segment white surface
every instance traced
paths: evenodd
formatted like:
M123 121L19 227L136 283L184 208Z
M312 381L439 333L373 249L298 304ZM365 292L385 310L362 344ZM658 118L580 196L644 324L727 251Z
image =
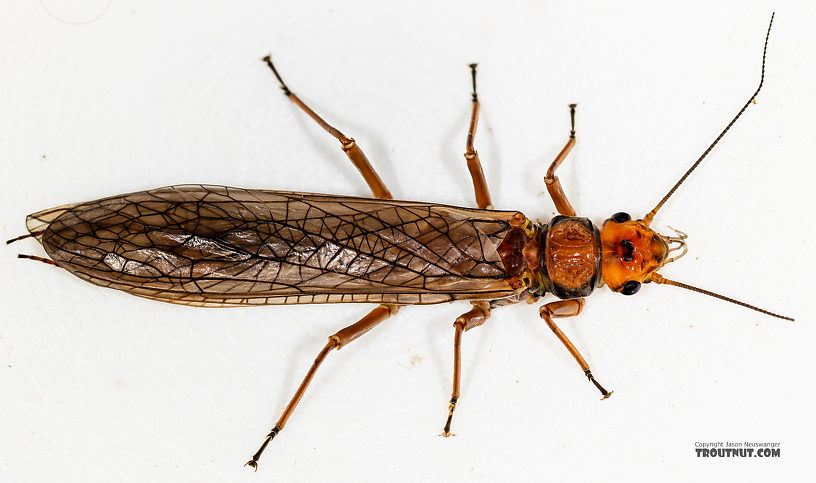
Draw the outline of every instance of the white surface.
M242 467L272 425L328 334L364 315L367 306L339 306L196 309L153 302L92 286L48 265L15 259L16 252L43 254L31 239L5 248L0 259L2 318L0 325L0 481L351 481L648 480L794 479L814 452L807 389L811 382L813 227L813 6L778 9L768 53L766 85L758 100L654 221L664 232L669 224L689 233L689 255L662 271L665 276L712 289L798 318L795 325L671 287L646 286L633 298L596 290L581 317L559 322L615 396L604 402L531 306L506 307L464 338L463 395L454 420L455 439L440 438L451 382L452 322L467 304L404 309L399 316L328 359L287 427L266 451L256 474ZM468 62L479 61L479 89L483 107L477 142L497 208L517 209L544 221L554 213L541 178L567 138L569 102L578 102L578 145L559 173L578 212L598 222L619 210L641 216L654 205L724 126L757 85L762 44L771 8L706 2L669 9L607 2L582 6L494 7L495 2L411 2L409 7L387 7L378 2L335 2L307 6L297 2L137 2L44 2L51 16L36 2L3 2L0 6L0 137L2 237L24 234L24 215L47 207L172 184L198 182L236 186L366 195L366 186L332 140L282 96L271 74L258 59L270 51L292 90L361 145L397 197L472 206L473 196L462 156L470 106ZM695 441L781 441L780 459L697 459Z

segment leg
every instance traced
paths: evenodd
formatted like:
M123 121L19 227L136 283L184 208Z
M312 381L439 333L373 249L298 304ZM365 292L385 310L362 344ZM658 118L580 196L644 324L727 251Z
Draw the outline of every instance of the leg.
M478 207L481 209L492 209L492 203L485 178L479 158L474 146L474 140L478 119L480 105L478 99L476 89L476 68L477 64L469 64L471 70L473 90L472 95L472 111L467 138L465 158L473 183Z
M605 389L596 381L587 363L572 343L561 330L557 326L552 319L559 317L571 317L579 314L585 302L583 298L564 300L552 302L542 306L540 309L540 315L578 363L589 380L601 393L604 399L608 398L613 392Z
M266 63L280 83L284 94L327 132L340 141L342 149L364 178L376 199L392 199L393 197L360 148L353 139L347 137L337 129L330 125L318 115L294 94L289 89L283 81L271 60L271 56L268 55L262 59ZM392 313L396 313L398 306L390 305Z
M449 405L449 413L441 435L447 437L452 436L450 429L452 421L453 413L460 395L461 361L461 339L463 332L483 324L490 315L490 310L489 303L483 301L481 302L475 302L473 309L457 318L454 324L455 331L454 342L454 361L453 384L452 394Z
M568 216L575 216L575 211L569 202L561 186L560 180L555 174L556 170L564 160L575 144L575 112L576 104L569 104L570 109L571 125L570 136L567 143L549 167L545 180L546 186L557 209L560 214Z
M342 149L354 165L362 175L376 198L383 199L392 199L392 195L386 187L360 148L352 138L348 138L338 130L329 124L313 111L294 94L288 88L282 80L271 60L271 56L266 56L261 60L265 61L278 80L285 95L331 135L340 141Z
M320 352L278 421L266 437L260 448L245 465L257 469L257 461L271 440L281 431L304 394L320 365L332 349L339 349L362 335L397 311L397 306L380 305L357 322L339 331L330 337L328 343Z

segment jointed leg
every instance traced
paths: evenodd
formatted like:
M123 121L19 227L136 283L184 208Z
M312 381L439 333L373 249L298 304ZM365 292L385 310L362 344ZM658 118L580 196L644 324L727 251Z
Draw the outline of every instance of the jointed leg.
M571 125L570 136L567 143L551 164L547 172L545 179L546 186L555 205L558 212L563 215L570 216L575 216L575 211L569 202L563 190L559 179L555 174L556 170L564 160L575 144L575 112L576 104L569 104L570 111Z
M330 125L312 110L292 92L288 88L283 81L272 63L270 56L266 56L261 60L265 61L280 83L284 93L288 98L305 112L326 131L340 141L343 150L354 165L362 175L376 198L383 199L392 199L392 195L386 187L360 148L352 138L348 138L338 130Z
M613 392L605 389L596 381L587 363L572 343L561 330L557 326L552 319L559 317L571 317L579 314L585 302L583 298L564 300L553 302L543 305L540 309L540 315L578 363L584 371L585 375L601 393L604 399L608 398Z
M463 332L483 324L490 315L490 308L488 302L473 302L473 309L457 318L454 324L455 331L454 342L454 360L453 383L452 394L449 405L449 413L441 435L446 437L451 436L450 430L453 414L460 395L461 363L461 340Z
M474 141L478 120L479 109L480 107L476 90L476 63L468 65L471 69L473 90L472 93L472 113L467 137L465 158L473 183L478 207L482 209L492 209L492 203L483 171L478 154L474 147Z
M257 469L257 461L269 443L282 429L300 401L320 365L332 349L339 349L362 335L396 312L399 306L380 305L360 320L330 336L327 344L320 352L278 421L267 436L259 449L245 465Z

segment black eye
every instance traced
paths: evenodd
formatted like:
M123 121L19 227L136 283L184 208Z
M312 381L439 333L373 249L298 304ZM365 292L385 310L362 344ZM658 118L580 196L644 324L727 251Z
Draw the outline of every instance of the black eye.
M631 216L627 213L623 212L614 213L611 217L614 221L618 223L622 223L631 220Z
M630 280L626 282L621 292L622 294L627 295L632 295L638 292L641 286L640 282Z

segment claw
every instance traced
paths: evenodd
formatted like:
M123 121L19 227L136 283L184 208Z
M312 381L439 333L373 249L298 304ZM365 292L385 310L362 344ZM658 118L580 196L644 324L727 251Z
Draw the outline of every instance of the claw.
M449 406L449 413L443 431L440 435L446 437L454 436L454 434L450 432L450 429L452 421L453 414L455 410L456 406L457 398L452 396Z

